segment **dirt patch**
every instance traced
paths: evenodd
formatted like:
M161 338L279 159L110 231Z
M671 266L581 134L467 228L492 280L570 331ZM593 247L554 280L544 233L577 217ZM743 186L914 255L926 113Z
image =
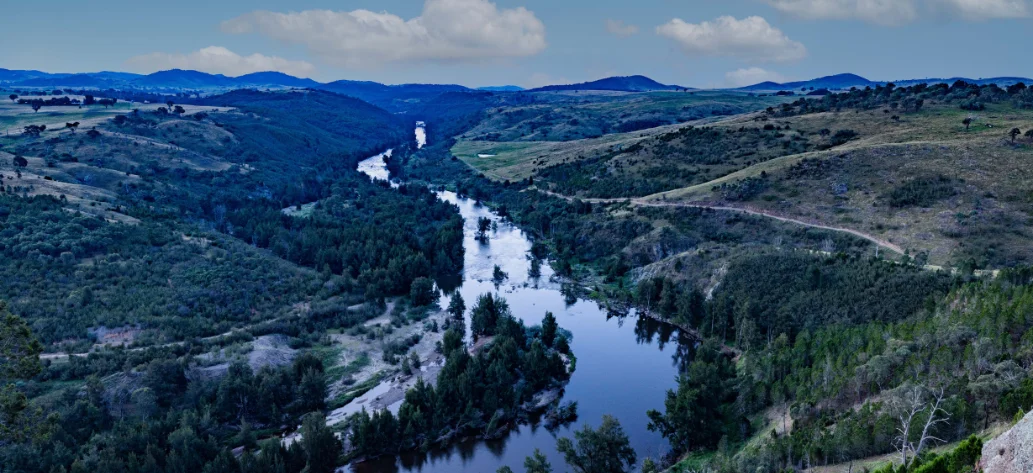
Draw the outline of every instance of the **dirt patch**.
M341 379L332 380L329 391L331 400L347 396L363 386L369 387L368 391L328 414L327 425L335 425L345 420L348 416L364 409L370 411L390 408L396 412L406 392L420 379L434 385L444 362L443 356L436 351L437 344L443 339L443 331L431 331L424 329L427 324L443 326L448 314L439 308L430 313L425 320L411 323L396 329L384 339L376 340L363 336L344 334L331 335L335 347L341 350L336 363L328 368L328 372L336 369L348 371L350 367L355 367L359 360L364 360L365 364L349 373ZM411 337L416 334L420 334L420 341L408 351L417 355L420 361L420 371L409 376L400 373L400 365L394 365L384 361L384 347L388 342ZM386 314L366 322L366 327L376 328L390 324L390 316ZM394 304L389 304L387 314L392 312Z

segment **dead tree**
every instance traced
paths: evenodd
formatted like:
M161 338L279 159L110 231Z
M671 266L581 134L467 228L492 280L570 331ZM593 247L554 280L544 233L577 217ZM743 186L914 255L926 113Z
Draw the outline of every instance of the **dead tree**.
M916 457L932 442L945 442L931 434L935 426L942 423L949 423L949 414L942 407L945 396L943 387L936 391L930 391L928 395L925 388L917 386L907 391L898 402L898 418L901 424L897 429L898 435L894 441L894 447L900 453L902 465L908 465L910 460ZM924 416L917 442L913 441L915 422L920 420Z

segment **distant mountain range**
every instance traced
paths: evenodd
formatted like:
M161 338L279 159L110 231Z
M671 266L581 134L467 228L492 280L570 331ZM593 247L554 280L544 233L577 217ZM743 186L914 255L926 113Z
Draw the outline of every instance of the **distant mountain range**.
M111 88L168 89L223 89L257 87L287 87L291 88L316 87L322 84L311 79L299 78L278 72L260 72L233 77L190 70L173 69L146 75L118 72L78 73L73 74L49 73L31 70L16 70L0 69L0 84L10 87L34 87L95 88L102 89Z
M280 72L258 72L235 77L189 70L172 69L146 75L107 71L92 73L50 73L34 70L12 70L0 68L0 85L11 87L42 88L133 89L160 91L201 90L221 91L246 88L311 88L327 90L361 99L371 103L385 104L395 100L428 99L449 92L513 93L526 90L513 85L483 87L472 89L459 85L439 84L413 84L387 85L375 82L343 80L327 83L321 83L311 79L294 77ZM666 85L644 76L636 75L607 78L576 84L552 85L531 89L526 92L579 91L606 91L639 92L699 90L675 85ZM873 87L888 83L870 80L854 74L839 74L811 80L781 83L765 82L732 90L755 92L830 90L844 90L854 87ZM1021 81L1033 85L1033 79L1018 77L1004 77L973 79L955 77L944 78L912 79L893 81L898 87L922 83L952 83L959 80L982 85L995 83L1004 87Z
M639 75L633 76L611 77L584 83L564 85L551 85L529 90L533 92L560 91L587 91L589 90L604 91L644 92L651 91L669 91L686 90L688 89L680 86L662 84L647 77Z
M847 73L828 76L806 81L789 82L785 83L766 82L739 88L734 90L757 92L770 91L800 91L804 89L811 90L846 90L852 87L873 87L886 84L891 82L898 86L908 86L923 83L933 84L940 83L952 83L959 80L980 85L995 83L1001 86L1006 86L1021 82L1029 84L1033 83L1033 79L1018 77L1004 77L973 79L960 77L948 78L938 78L912 79L896 81L873 81L857 75Z

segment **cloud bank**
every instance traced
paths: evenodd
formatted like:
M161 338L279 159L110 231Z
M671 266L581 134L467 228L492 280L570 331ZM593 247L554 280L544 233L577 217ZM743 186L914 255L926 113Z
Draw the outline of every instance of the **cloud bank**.
M524 8L500 9L487 0L426 0L421 16L407 20L390 13L365 10L343 11L318 10L284 13L256 11L223 22L221 27L224 32L235 34L257 33L286 43L303 45L313 54L332 64L348 67L367 67L393 63L420 62L461 62L531 56L546 48L545 26L532 12Z
M776 61L780 62L800 60L808 54L803 44L792 40L780 30L772 26L763 17L753 16L740 20L730 16L722 16L713 21L707 21L697 24L692 24L676 18L656 29L656 33L673 41L687 54L697 56L725 56L754 61Z
M170 53L156 52L132 57L125 62L134 71L147 73L171 69L190 69L209 73L236 76L255 72L276 71L300 77L309 77L315 70L315 66L305 61L293 61L278 57L255 54L242 56L226 48L218 46L210 46L191 53Z
M806 19L823 19L856 20L890 26L900 25L913 22L925 15L972 21L980 21L998 19L1029 18L1033 12L1033 0L761 0L784 13Z

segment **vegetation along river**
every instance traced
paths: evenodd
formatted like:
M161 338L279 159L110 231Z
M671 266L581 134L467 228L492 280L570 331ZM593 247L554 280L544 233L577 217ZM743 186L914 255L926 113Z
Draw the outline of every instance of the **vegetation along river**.
M411 472L432 473L491 473L504 464L521 471L524 459L539 448L547 457L557 472L567 471L566 465L555 447L557 437L569 436L584 425L598 426L604 414L612 415L620 421L641 461L647 457L657 458L668 450L668 444L658 433L648 431L647 409L662 409L666 391L675 387L678 367L688 359L688 344L677 343L677 330L646 318L609 316L593 301L568 299L561 290L561 283L552 280L553 270L543 263L540 278L533 279L528 276L531 241L519 228L505 221L486 207L448 191L440 191L439 198L457 205L465 221L465 260L462 280L457 289L468 305L483 293L497 293L507 300L515 316L532 325L540 323L546 311L554 312L560 326L573 334L572 349L578 360L575 372L564 393L563 400L578 402L578 420L550 432L539 422L516 427L500 439L487 441L473 439L457 443L448 448L383 458L351 466L355 473ZM389 151L362 161L357 168L374 179L388 179L384 156L391 156ZM496 223L497 229L491 232L489 241L483 243L475 239L477 220L486 216ZM508 279L496 288L492 277L495 264L508 274ZM440 305L446 307L452 294L443 294ZM417 137L423 140L425 135L418 129Z

